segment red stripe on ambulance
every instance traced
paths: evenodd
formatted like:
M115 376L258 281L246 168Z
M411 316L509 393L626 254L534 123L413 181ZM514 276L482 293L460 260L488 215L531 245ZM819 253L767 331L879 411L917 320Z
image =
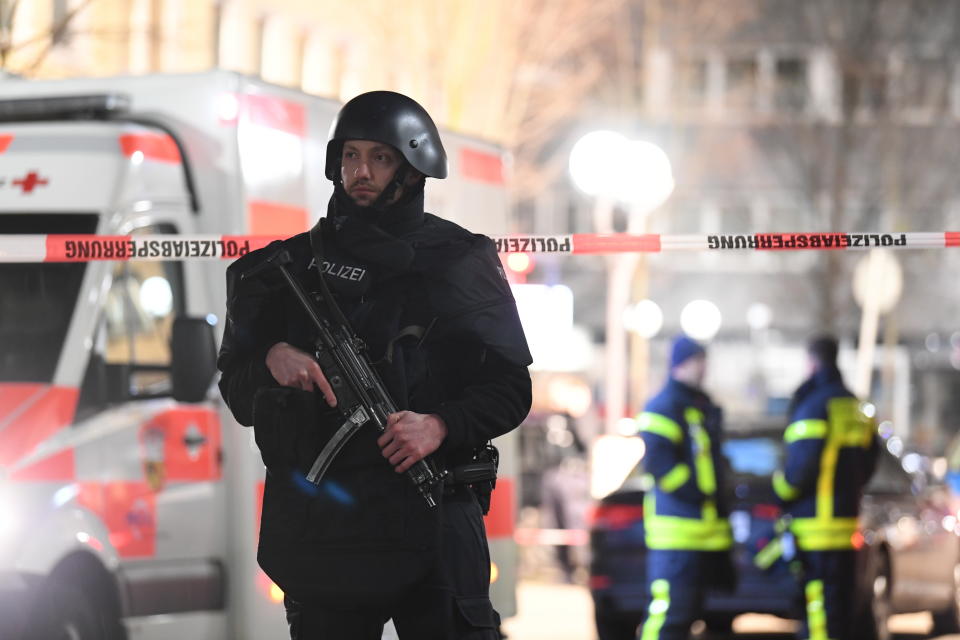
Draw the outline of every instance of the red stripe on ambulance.
M219 480L221 476L220 450L221 446L221 430L219 418L214 410L204 408L179 407L159 413L140 429L140 438L144 461L162 463L164 480L182 482ZM155 437L158 451L151 451L151 441ZM152 460L152 456L158 456L157 460Z
M255 484L255 534L254 539L259 541L259 534L260 530L265 488L265 481L260 481Z
M153 557L156 551L156 495L145 482L111 482L107 483L80 483L77 500L80 504L98 515L108 529L110 542L116 549L119 555L124 558Z
M460 151L460 171L464 178L494 184L504 184L503 165L500 155L462 147Z
M70 448L53 454L12 472L10 476L10 481L21 482L70 482L74 480L76 473L76 468L74 450Z
M489 512L484 518L486 530L488 538L512 537L515 529L515 512L516 508L515 499L516 492L513 478L498 478L496 486L491 497L491 504Z
M302 138L306 137L306 121L304 105L294 102L281 99L274 96L246 94L242 96L242 107L244 115L251 124L282 131Z
M22 458L29 453L40 443L62 428L72 423L76 409L79 393L79 389L29 383L5 383L0 386L0 465L8 465Z
M167 134L142 133L136 134L124 134L119 137L119 142L122 153L130 158L135 152L141 152L145 158L156 161L180 164L181 160L180 151L173 139Z
M308 229L308 211L302 207L267 201L250 200L248 204L248 222L251 235L288 237L302 232Z

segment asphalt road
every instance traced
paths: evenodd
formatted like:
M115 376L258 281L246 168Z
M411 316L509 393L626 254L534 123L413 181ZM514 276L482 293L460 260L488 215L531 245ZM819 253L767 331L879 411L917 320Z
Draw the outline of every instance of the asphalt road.
M589 591L583 586L529 580L518 583L518 615L505 621L503 627L510 640L596 640L593 624L593 611ZM728 637L732 640L793 640L793 623L769 616L757 615L745 615L737 618L734 624L734 634ZM894 633L894 640L934 640L929 634L931 619L927 613L894 616L891 620L891 628ZM960 635L938 636L936 640L960 640Z

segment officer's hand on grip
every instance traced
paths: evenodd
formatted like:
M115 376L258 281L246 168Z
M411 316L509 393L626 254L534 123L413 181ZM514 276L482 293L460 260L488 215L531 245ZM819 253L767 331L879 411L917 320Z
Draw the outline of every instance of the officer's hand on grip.
M386 430L378 440L383 455L394 467L396 472L403 473L417 462L437 450L446 436L447 428L442 419L433 414L421 414L410 411L401 411L389 415Z
M266 364L274 378L280 385L310 391L317 389L322 393L328 405L333 407L338 404L333 390L316 361L311 355L285 342L278 342L271 347L266 356Z

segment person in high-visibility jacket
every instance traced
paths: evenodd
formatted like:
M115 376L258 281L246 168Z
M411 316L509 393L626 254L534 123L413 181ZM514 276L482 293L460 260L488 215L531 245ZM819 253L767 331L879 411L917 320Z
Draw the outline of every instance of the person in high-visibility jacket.
M649 603L639 635L640 640L686 640L689 636L691 623L700 617L705 587L731 583L732 575L728 552L732 541L720 485L720 443L722 412L701 388L706 370L706 353L701 345L685 336L680 336L672 343L669 379L663 389L649 401L638 419L639 430L646 447L644 462L650 486L645 495L644 515Z
M803 570L806 618L799 637L811 640L845 640L852 637L851 616L855 586L855 560L854 539L858 529L858 514L863 489L873 472L879 450L872 407L856 398L845 386L837 365L838 343L833 337L821 337L812 341L808 348L811 375L796 391L790 403L788 426L784 434L785 454L783 468L773 475L773 487L791 518L791 529L795 537Z

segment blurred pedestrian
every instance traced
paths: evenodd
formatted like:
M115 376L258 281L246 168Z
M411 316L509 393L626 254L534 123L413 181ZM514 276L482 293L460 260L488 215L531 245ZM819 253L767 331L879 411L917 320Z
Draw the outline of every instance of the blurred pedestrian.
M670 375L665 387L649 401L639 419L639 428L646 447L645 470L653 480L645 498L644 510L647 553L647 581L650 599L639 637L643 640L685 640L689 636L691 623L700 617L705 589L711 586L731 587L732 571L728 554L732 541L717 470L721 468L720 447L722 412L702 389L706 368L706 353L704 347L682 334L673 341L670 356Z
M586 455L586 447L579 435L572 418L568 416L565 420L566 426L564 433L570 436L569 444L564 441L565 446L559 447L560 459L557 463L544 471L541 483L541 500L543 519L547 526L563 531L582 531L586 529L586 515L592 503L589 488L590 478ZM586 563L579 553L580 549L569 543L555 545L556 558L565 582L571 584L576 583L578 570Z
M789 422L784 435L786 453L783 468L773 475L774 489L791 517L791 529L795 537L803 570L806 618L799 637L811 640L845 640L852 637L851 617L854 609L855 573L854 537L863 489L873 472L879 448L874 422L864 411L864 405L845 386L837 365L838 343L834 337L824 336L814 339L808 346L809 376L792 397L788 412Z

